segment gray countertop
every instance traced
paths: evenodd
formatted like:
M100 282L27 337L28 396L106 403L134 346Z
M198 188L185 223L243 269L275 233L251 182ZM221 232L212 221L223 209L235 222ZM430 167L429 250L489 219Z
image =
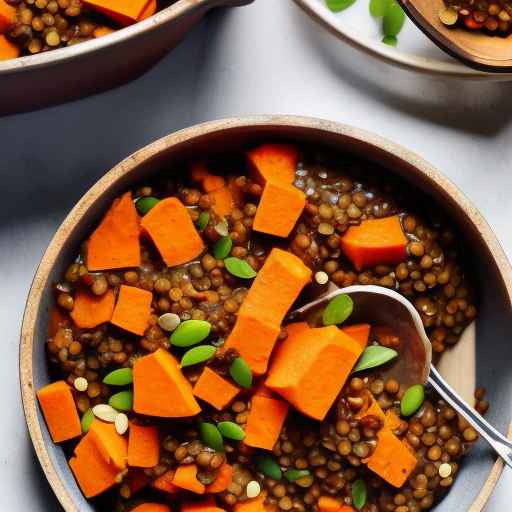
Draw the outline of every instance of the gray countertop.
M512 185L512 139L510 85L434 79L397 70L351 49L323 31L288 0L258 0L250 7L212 12L176 50L140 79L117 90L59 107L0 119L2 202L0 210L0 274L3 278L0 313L0 324L3 328L0 385L5 393L0 431L0 488L2 492L1 510L37 511L60 510L34 456L25 427L18 387L18 338L24 303L35 268L49 239L74 202L108 169L133 151L164 134L206 120L238 115L281 113L309 115L344 122L379 133L415 151L438 167L467 194L491 224L507 253L512 258L512 201L508 200ZM487 511L509 511L512 500L512 472L505 471Z

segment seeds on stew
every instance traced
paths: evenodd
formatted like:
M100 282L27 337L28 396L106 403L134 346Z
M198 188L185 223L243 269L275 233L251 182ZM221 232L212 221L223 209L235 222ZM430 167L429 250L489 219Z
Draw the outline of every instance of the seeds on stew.
M256 499L266 510L321 511L342 504L369 512L429 510L447 493L457 477L461 460L478 436L431 388L405 386L400 377L386 373L405 343L390 326L351 323L353 304L342 294L315 317L286 324L283 318L304 289L328 285L374 284L394 289L408 298L418 310L437 357L454 344L477 313L473 288L464 269L464 249L452 224L439 216L439 208L379 168L346 156L284 144L262 144L243 154L193 163L173 181L168 173L129 191L116 200L55 287L55 306L50 313L47 352L53 382L37 392L53 441L65 443L72 472L86 497L100 510L134 511L142 503L178 504L215 502L221 509L243 511ZM476 408L483 413L489 408L483 387L475 391ZM216 169L238 169L233 175L224 175ZM97 474L88 472L93 463Z

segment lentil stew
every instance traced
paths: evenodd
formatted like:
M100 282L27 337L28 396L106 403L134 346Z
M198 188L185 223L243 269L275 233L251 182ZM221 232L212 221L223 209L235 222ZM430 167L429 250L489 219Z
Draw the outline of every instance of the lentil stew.
M100 510L204 510L385 511L408 512L430 509L452 485L462 458L476 439L476 433L428 387L422 394L406 390L397 379L382 378L379 366L353 374L353 368L369 346L391 350L400 358L401 341L388 326L350 325L350 305L334 305L324 318L283 325L285 314L300 294L325 285L376 284L397 289L412 301L420 313L438 358L453 343L477 314L473 288L464 271L461 243L450 226L421 206L404 184L372 175L371 166L346 156L343 160L310 147L300 151L292 145L264 144L233 158L192 163L180 182L163 177L141 185L116 200L55 287L56 306L51 312L47 347L52 383L37 392L53 441L62 443L79 486ZM475 393L481 413L488 408L482 388ZM224 168L239 169L240 174L222 175Z

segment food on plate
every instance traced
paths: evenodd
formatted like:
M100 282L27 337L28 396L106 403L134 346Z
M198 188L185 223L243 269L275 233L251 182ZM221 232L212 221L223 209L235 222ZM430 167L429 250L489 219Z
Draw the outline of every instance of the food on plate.
M510 34L512 27L512 3L508 0L485 0L477 2L470 1L444 0L445 8L440 10L439 17L442 23L447 26L459 27L463 27L472 31L476 30L481 31L490 35L497 35L506 36Z

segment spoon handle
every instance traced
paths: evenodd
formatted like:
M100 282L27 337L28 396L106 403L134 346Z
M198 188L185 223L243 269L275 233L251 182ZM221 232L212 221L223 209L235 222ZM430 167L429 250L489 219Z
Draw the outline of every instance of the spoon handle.
M476 411L467 404L448 384L432 365L428 381L445 400L459 413L464 417L479 434L483 438L488 442L495 451L504 461L508 466L512 467L512 443L492 426Z

